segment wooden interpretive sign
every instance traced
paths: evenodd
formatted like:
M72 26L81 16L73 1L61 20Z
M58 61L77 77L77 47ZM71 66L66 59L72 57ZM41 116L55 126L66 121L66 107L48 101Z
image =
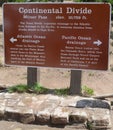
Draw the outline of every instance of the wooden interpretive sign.
M79 69L108 70L109 41L110 15L110 4L88 3L67 3L69 4L63 3L36 3L12 4L6 3L8 4L4 4L3 12L4 26L4 38L5 60L5 64L10 65L15 65L33 67L53 67L58 68Z

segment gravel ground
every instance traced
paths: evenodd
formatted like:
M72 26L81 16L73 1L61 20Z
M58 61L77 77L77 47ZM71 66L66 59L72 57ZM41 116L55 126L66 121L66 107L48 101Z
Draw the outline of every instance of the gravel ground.
M46 125L35 125L27 124L23 124L16 122L2 121L0 121L0 129L3 130L73 130L71 129L78 130L87 130L85 129L81 129L83 128L78 129L80 128L76 128L73 126L67 126L63 128L59 127L59 128L54 127L50 127Z

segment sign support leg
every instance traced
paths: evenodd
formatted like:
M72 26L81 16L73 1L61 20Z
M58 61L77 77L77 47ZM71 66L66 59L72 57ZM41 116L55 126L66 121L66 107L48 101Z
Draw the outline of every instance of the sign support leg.
M82 71L80 70L71 70L71 74L70 85L70 94L73 95L81 95L81 81Z
M40 81L40 70L36 68L28 67L27 70L27 85L30 87L34 86L36 83Z

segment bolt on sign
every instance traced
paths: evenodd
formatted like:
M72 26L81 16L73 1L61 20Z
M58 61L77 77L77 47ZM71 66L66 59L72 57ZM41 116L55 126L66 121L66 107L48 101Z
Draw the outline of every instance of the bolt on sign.
M10 65L30 66L35 67L52 67L59 68L80 69L106 70L108 69L109 38L110 22L110 5L103 3L67 3L69 4L63 3L36 3L12 4L6 3L8 4L4 4L3 10L4 28L4 38L5 60L5 64Z

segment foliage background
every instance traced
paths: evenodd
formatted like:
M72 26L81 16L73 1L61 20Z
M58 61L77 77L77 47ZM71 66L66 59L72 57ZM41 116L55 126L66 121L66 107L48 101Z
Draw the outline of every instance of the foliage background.
M1 4L3 1L14 2L51 2L49 1L54 2L63 2L63 0L1 0ZM113 9L113 0L71 0L74 2L107 2L111 4L112 6L112 8ZM113 14L113 10L112 11L112 15Z
M1 6L4 2L8 1L6 2L50 2L48 1L55 2L63 2L65 0L0 0L0 4ZM74 2L107 2L111 4L113 9L113 0L71 0Z
M56 1L60 1L58 0L6 0L9 2L37 2L50 1L54 1L52 2ZM112 4L113 6L113 0L72 0L75 2L108 2ZM3 1L7 1L5 0L0 0Z

